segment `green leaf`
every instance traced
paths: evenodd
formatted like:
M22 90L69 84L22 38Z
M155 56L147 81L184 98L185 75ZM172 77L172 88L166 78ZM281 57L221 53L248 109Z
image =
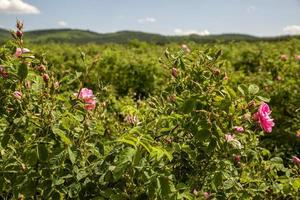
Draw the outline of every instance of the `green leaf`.
M249 94L254 95L258 93L259 91L259 87L257 85L253 84L251 84L248 88L248 90Z
M26 162L32 166L34 166L37 162L38 158L37 153L37 151L33 149L31 150L29 150L26 154Z
M76 155L75 154L69 146L68 149L69 158L73 165L75 163L76 159Z
M268 102L266 103L270 102L270 98L263 97L261 96L257 96L258 99L264 102Z
M189 98L188 100L184 101L183 105L182 106L182 111L185 113L191 113L193 110L195 106L196 102L197 101L193 98Z
M1 146L4 147L6 147L10 139L10 133L8 133L6 132L2 138L1 142Z
M17 73L21 81L22 80L23 80L27 77L28 73L28 68L27 64L23 63L19 66L18 71L18 73Z
M71 145L72 143L70 139L65 135L64 131L60 130L59 128L53 127L52 130L54 134L58 135L63 142L67 145Z
M48 157L48 149L47 149L45 144L38 144L37 148L37 152L39 160L43 161L47 161Z

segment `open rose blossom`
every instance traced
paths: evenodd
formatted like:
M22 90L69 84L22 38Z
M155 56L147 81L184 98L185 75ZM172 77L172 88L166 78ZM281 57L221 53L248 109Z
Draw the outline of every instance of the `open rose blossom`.
M85 104L84 108L87 110L91 110L95 109L96 105L96 101L94 95L93 96L93 91L87 88L83 88L81 89L79 94L77 93L75 93L76 97L77 95L79 99L83 100L83 101Z
M267 133L268 133L272 132L272 128L275 124L271 118L270 116L271 112L270 108L269 108L268 104L263 102L260 106L258 110L253 116L254 120L258 122L263 130Z
M296 156L292 156L292 160L294 164L299 165L300 165L300 158L299 158Z

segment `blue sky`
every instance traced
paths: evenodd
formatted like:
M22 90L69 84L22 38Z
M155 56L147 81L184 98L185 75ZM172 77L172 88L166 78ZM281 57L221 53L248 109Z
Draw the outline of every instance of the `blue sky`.
M136 30L155 33L159 33L167 35L181 35L193 33L202 35L226 33L243 33L261 36L270 36L288 34L300 34L300 0L0 0L0 27L11 29L15 23L16 17L25 21L26 30L56 28L72 28L87 29L99 32L112 32L122 30Z

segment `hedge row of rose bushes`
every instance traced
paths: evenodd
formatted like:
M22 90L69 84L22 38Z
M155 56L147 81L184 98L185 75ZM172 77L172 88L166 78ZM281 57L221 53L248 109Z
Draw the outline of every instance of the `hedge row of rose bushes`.
M14 40L0 48L0 101L1 105L0 114L0 196L4 199L177 199L292 199L299 196L300 183L299 160L296 148L279 147L280 142L274 143L275 150L266 145L278 127L284 126L277 116L276 104L269 107L268 92L260 91L258 86L250 82L251 79L232 77L230 71L232 63L220 58L222 52L212 48L205 51L192 49L186 45L177 52L167 50L154 66L144 57L136 59L133 53L118 54L111 50L108 56L92 58L85 54L78 52L81 61L75 60L79 66L77 73L74 66L67 67L61 62L49 62L44 54L38 50L30 50L25 47L22 22L17 22L17 31L13 32ZM96 74L97 70L110 66L103 71L111 78L102 80L103 74ZM135 51L144 51L148 46L134 44ZM118 68L124 61L127 67ZM256 80L256 84L265 87L261 82ZM160 65L162 69L152 70ZM297 68L296 62L290 61ZM108 73L111 68L113 73Z

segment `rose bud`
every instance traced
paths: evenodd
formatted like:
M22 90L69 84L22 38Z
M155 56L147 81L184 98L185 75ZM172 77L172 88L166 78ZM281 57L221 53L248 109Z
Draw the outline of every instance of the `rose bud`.
M17 30L16 33L17 37L21 38L23 36L23 32L19 30Z
M234 162L238 164L239 162L240 164L241 156L239 155L235 155L234 158Z
M46 68L45 66L41 64L41 66L40 64L37 68L38 71L43 72L47 69Z
M25 83L25 87L28 89L32 88L31 87L31 82L30 81L26 81Z
M176 78L177 78L178 74L178 70L174 67L172 69L172 76Z
M42 77L44 81L44 82L48 82L49 80L49 75L47 74L43 74Z
M15 91L13 94L14 98L18 100L21 100L22 98L22 93L19 91Z

